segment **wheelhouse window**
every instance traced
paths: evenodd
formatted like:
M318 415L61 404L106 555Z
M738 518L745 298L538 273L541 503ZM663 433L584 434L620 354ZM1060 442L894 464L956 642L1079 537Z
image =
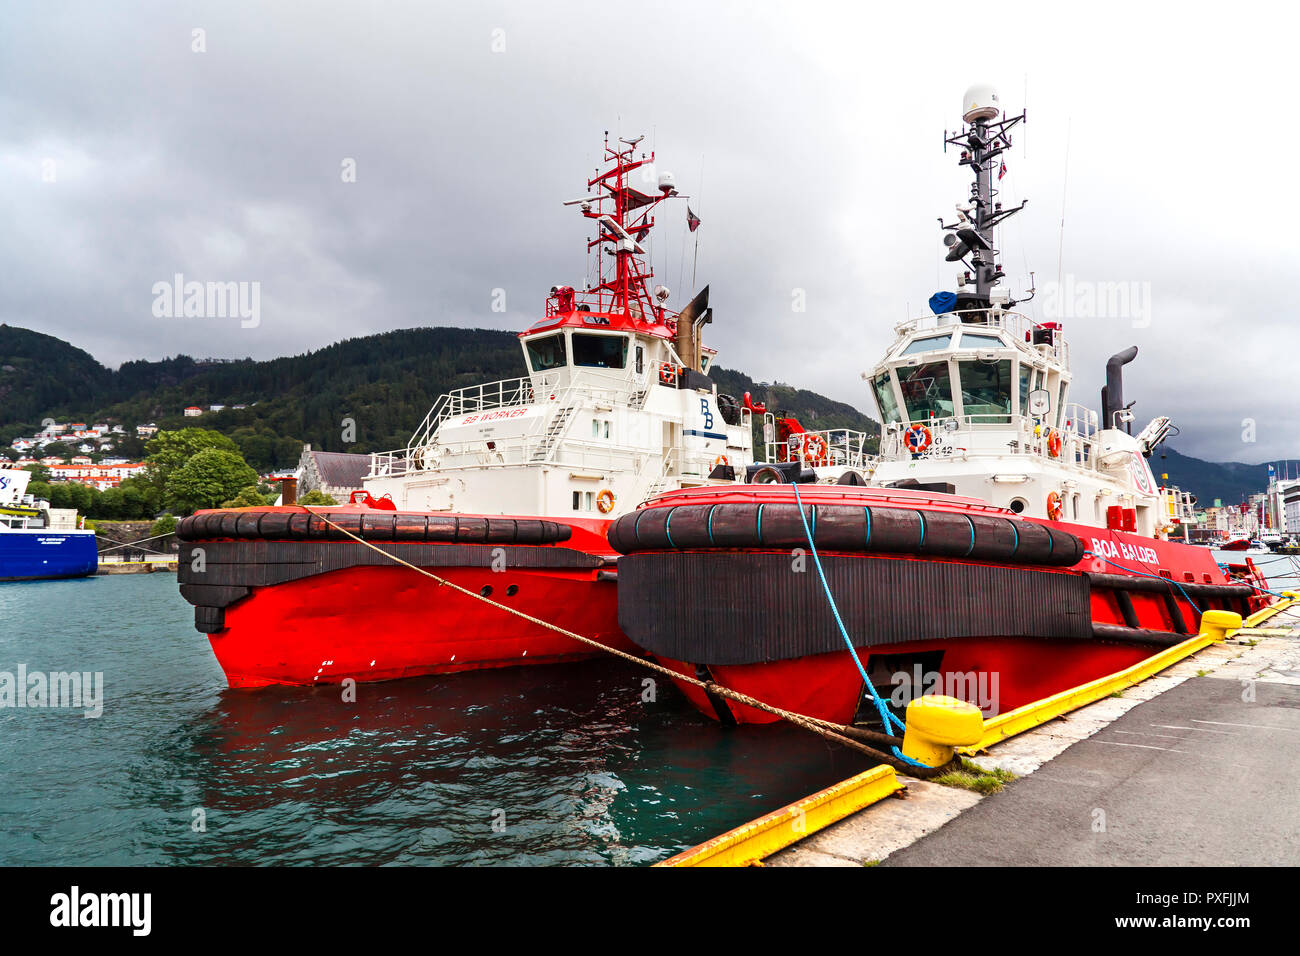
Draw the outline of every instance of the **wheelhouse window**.
M884 423L899 421L898 409L893 390L889 373L885 372L875 377L872 381L872 388Z
M965 349L998 349L1007 347L1001 338L995 335L976 333L968 331L962 331L960 348Z
M556 334L527 340L526 345L529 364L533 371L544 371L567 365L567 356L563 333Z
M937 361L909 367L901 367L897 369L898 378L909 420L918 421L951 416L954 410L948 361Z
M951 339L951 333L917 339L910 343L900 354L904 356L924 352L941 350L947 348Z
M1019 364L1019 414L1023 416L1027 416L1028 395L1031 389L1031 385L1033 374L1033 367L1023 364Z
M573 360L575 366L612 369L623 369L626 364L628 341L625 336L615 335L595 335L575 332L572 336Z
M986 361L974 360L960 362L960 377L964 416L976 424L1009 423L1012 406L1011 360Z

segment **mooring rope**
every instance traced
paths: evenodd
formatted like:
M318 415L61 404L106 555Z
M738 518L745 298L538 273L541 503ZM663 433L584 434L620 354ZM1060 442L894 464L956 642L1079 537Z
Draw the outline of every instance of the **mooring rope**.
M433 580L443 586L586 645L654 671L667 677L778 717L840 745L856 750L912 776L933 777L947 770L948 766L932 768L911 764L908 760L874 748L847 735L892 742L897 739L786 710L710 681L705 681L680 673L650 660L627 653L495 601L481 594L454 583L391 553L344 528L311 506L299 505L308 513L314 515L345 536L390 559Z
M886 732L891 729L891 722L900 732L906 728L903 722L890 712L877 693L862 664L841 617L824 573L812 532L802 506L797 481L791 484L805 533L824 592L841 635L862 678L866 689L874 703ZM927 769L934 769L903 754L896 743L892 748L891 752L895 758L911 767Z

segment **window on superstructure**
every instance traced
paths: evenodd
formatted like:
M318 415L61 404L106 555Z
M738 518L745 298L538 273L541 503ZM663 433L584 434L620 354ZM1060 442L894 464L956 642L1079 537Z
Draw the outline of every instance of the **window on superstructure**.
M885 372L874 378L872 382L873 391L884 423L895 422L899 420L897 403L894 394L889 373Z
M572 335L573 360L574 366L614 369L623 369L626 364L628 342L625 336L599 335L576 333Z
M916 339L907 346L900 354L904 356L924 352L941 350L947 348L951 339L951 332L940 335Z
M535 371L544 371L564 366L567 362L567 357L563 333L527 340L526 344L529 363L531 368Z
M1028 396L1030 389L1032 378L1033 370L1032 366L1021 364L1019 367L1019 414L1023 416L1027 415Z
M961 337L960 347L964 349L991 349L1004 348L1005 344L999 336L975 333L963 330Z
M948 361L940 361L896 369L900 386L909 421L924 421L933 418L950 417L954 410Z
M1009 423L1012 404L1011 364L1009 360L988 361L968 360L959 363L964 417L976 424Z

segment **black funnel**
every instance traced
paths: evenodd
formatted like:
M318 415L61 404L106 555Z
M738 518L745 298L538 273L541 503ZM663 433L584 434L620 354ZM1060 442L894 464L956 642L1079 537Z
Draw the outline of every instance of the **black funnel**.
M1137 346L1132 346L1127 349L1115 354L1106 363L1106 384L1102 391L1103 428L1121 427L1116 424L1114 415L1125 408L1123 393L1122 367L1135 359L1138 353ZM1126 429L1131 435L1131 422Z

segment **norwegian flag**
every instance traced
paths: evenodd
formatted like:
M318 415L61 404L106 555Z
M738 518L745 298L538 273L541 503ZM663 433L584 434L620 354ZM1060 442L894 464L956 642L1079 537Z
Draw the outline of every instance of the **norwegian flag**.
M1007 171L1007 167L1005 163L1006 162L1002 162L999 169L998 176L999 181L1004 177Z
M689 206L687 206L687 224L690 232L695 232L701 223L701 219L692 212Z

